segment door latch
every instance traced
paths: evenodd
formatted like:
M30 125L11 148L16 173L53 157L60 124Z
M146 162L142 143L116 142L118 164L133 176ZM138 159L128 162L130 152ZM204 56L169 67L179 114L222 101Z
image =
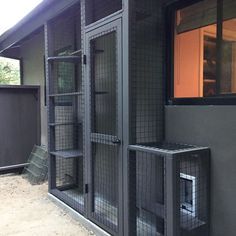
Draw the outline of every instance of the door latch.
M121 140L117 138L118 139L115 139L111 142L114 144L121 144Z

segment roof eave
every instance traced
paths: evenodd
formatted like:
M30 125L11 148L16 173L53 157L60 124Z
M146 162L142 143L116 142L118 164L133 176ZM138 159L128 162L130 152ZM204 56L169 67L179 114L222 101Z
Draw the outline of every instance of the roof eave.
M73 5L78 2L80 1L78 0L62 0L58 1L54 0L45 0L40 4L31 12L26 16L18 23L13 27L0 36L0 53L9 48L32 33L36 30L43 26L47 21L51 19L58 14L59 14L65 9Z

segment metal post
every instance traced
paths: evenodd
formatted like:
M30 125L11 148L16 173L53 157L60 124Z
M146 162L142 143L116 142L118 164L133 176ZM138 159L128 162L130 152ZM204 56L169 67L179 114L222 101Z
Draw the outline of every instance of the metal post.
M179 174L177 170L177 160L174 155L168 154L167 153L166 162L166 223L167 221L166 230L166 235L169 236L180 236L180 226L179 228L180 222L180 217L179 196Z
M46 81L47 87L46 85L47 107L47 111L48 131L48 150L49 156L48 167L49 171L48 176L49 181L48 185L49 193L56 185L56 176L55 159L56 158L49 154L54 149L55 145L55 134L50 128L49 123L54 120L54 107L52 101L49 96L51 92L52 85L52 81L50 80L51 70L50 66L47 60L47 58L51 55L52 47L51 43L52 39L50 38L52 38L49 25L47 21L44 25L45 48L45 57Z

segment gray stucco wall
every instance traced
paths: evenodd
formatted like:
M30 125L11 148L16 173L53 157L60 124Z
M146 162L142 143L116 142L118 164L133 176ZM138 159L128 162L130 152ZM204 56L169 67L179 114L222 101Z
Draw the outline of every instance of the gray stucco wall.
M23 82L24 85L40 85L41 99L41 144L43 145L47 145L47 107L45 106L44 99L44 86L45 82L44 77L44 36L43 29L42 31L30 39L24 42L24 43L21 48L21 56L23 59L23 69L24 73Z
M166 106L165 110L166 116L166 129L165 133L167 141L185 143L211 147L211 236L221 236L223 235L232 236L236 235L236 226L235 222L236 216L236 206L235 202L236 196L236 106Z

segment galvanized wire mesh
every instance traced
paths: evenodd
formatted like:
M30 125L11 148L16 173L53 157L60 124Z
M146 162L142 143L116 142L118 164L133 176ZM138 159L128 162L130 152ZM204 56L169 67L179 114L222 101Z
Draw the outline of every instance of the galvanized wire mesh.
M122 9L122 0L87 0L85 1L86 7L86 25L90 24L107 16L117 11Z

